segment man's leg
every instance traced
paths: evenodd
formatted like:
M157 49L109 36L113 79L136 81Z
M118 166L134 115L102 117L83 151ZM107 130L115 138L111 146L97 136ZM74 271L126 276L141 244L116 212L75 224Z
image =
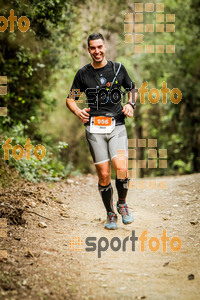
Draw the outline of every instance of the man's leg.
M117 210L122 216L122 220L124 224L129 224L133 222L133 216L130 212L126 203L126 199L128 191L128 180L129 182L128 175L128 158L125 156L116 156L112 159L112 163L116 174L116 181L115 181L118 194Z
M110 160L108 151L107 136L106 134L91 134L89 128L86 127L86 138L89 148L91 154L96 167L99 179L98 188L105 207L107 212L107 223L105 226L106 229L117 229L117 216L114 212L113 205L113 190L111 184L111 171Z
M111 157L112 162L116 175L116 186L118 194L118 203L121 204L125 204L128 188L128 165L127 167L128 161L128 156L127 158L128 150L128 142L127 133L125 125L118 125L120 126L116 126L114 130L109 137L108 145L110 157Z
M118 204L125 204L126 202L126 198L128 191L128 183L129 179L128 178L128 170L127 166L128 162L128 158L125 156L121 156L119 157L117 156L112 159L112 161L113 167L115 171L116 175L116 179L115 181L116 187L118 194Z
M98 185L99 192L103 201L105 207L107 212L108 218L107 223L105 227L107 229L116 229L117 227L116 223L117 221L117 217L115 213L114 214L113 201L113 189L111 183L111 170L110 161L106 161L106 162L98 164L95 164L99 180Z
M112 212L114 212L113 205L113 189L111 185L111 170L110 161L106 161L106 162L98 164L95 164L99 180L98 184L98 188L103 201L105 207L107 211L107 213Z

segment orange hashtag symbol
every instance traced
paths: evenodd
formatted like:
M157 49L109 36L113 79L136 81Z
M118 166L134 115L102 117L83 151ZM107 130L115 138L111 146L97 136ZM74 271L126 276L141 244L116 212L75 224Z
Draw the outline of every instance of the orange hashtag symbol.
M156 149L157 147L157 139L129 139L128 142L128 165L130 182L129 183L129 189L136 189L136 187L139 189L146 189L146 183L148 183L149 190L150 189L156 189L157 187L160 189L166 189L167 187L167 181L162 181L164 180L159 181L153 180L146 181L142 180L136 180L136 169L146 168L148 164L148 169L154 169L158 168L158 161L159 163L159 168L167 168L167 149ZM147 140L148 142L148 155L148 159L138 160L136 160L136 149L129 149L131 148L135 148L140 147L146 148L147 146ZM120 151L124 151L119 149L118 153L118 157L120 157ZM150 149L153 148L155 149ZM159 152L159 157L158 155ZM137 147L136 146L137 143Z
M79 89L72 89L72 91L70 91L69 95L71 95L69 96L73 98L78 97L82 97L83 93L79 91L81 90Z
M80 239L80 237L74 237L69 241L69 245L70 249L72 249L74 251L83 251L83 247L79 247L79 246L83 246L83 240Z

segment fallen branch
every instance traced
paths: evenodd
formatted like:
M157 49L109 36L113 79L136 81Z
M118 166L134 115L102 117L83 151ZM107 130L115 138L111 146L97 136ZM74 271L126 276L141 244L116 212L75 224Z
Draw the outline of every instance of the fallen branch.
M37 215L43 218L48 220L53 221L52 219L48 218L37 213L33 211L31 211L24 209L20 209L21 212L24 213L22 212L32 213ZM9 207L9 209L14 210L20 210L17 208ZM6 208L5 206L0 204L1 207Z
M48 220L53 221L52 219L48 218L37 213L33 211L23 210L28 213L32 213L37 215L43 218Z

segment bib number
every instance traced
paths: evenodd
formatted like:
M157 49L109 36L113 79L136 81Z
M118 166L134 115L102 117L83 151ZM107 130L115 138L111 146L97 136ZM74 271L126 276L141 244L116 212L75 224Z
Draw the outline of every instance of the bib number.
M95 116L90 118L90 133L110 133L114 130L115 126L115 118L113 117Z

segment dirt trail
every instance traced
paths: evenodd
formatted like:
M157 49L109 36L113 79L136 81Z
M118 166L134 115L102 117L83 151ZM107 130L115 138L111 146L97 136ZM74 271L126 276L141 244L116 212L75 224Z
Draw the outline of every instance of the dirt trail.
M51 221L30 213L24 212L23 216L27 222L25 226L8 226L8 237L2 241L1 247L8 250L8 259L0 263L0 299L120 299L179 299L196 300L200 298L200 173L186 176L174 177L166 177L167 183L167 190L129 190L127 202L133 210L135 220L133 224L126 226L122 224L121 217L118 218L118 229L114 231L108 231L103 228L106 218L104 208L97 190L97 176L76 177L71 184L62 182L38 185L30 184L22 188L26 191L27 210L36 212L51 219ZM135 251L132 251L132 244L129 238L126 244L126 251L113 251L110 246L110 242L115 236L122 241L127 237L131 237L133 229L137 238L147 229L147 239L143 253L140 248L140 241L135 241ZM98 257L98 251L86 251L85 241L87 237L96 237L95 243L98 247L99 239L103 237L107 238L109 245L108 251L101 252L101 258ZM183 243L179 252L172 251L168 240L166 252L163 252L161 238L164 229L170 240L174 237L179 237ZM83 239L83 246L74 246L79 249L83 247L83 251L74 251L70 247L70 241L73 237ZM148 242L151 237L157 237L160 242L160 247L155 253L149 249ZM46 222L47 228L38 227L38 222ZM114 198L116 204L117 194L116 189L114 187ZM193 273L194 279L189 281L188 276L192 277ZM41 194L36 194L38 188ZM117 241L112 246L117 246ZM102 242L102 246L106 245Z

